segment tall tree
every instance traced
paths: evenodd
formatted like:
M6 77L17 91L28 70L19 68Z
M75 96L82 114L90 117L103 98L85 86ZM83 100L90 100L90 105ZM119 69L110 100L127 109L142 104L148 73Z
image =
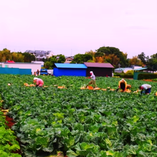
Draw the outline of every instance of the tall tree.
M139 57L135 56L129 60L129 65L135 65L142 66L143 64L141 60L137 58Z
M143 51L142 53L138 55L138 58L144 63L142 64L146 64L149 58L148 56L146 57Z
M122 52L117 48L113 47L100 47L97 51L97 52L102 53L104 53L106 55L113 54L117 56L120 60L121 61L119 61L122 67L124 67L128 65L127 59L127 55Z
M1 51L0 50L1 55L1 59L0 57L1 62L5 62L6 60L10 60L11 56L11 54L10 50L9 50L5 48Z
M120 59L114 54L108 54L110 55L105 55L105 62L111 63L115 68L117 68L120 61Z
M92 59L90 59L86 62L95 62L95 57L94 57L96 52L95 52L91 50L84 53L87 54L88 54L92 56Z
M157 69L157 53L152 55L151 54L150 59L148 59L146 64L149 69L154 70L156 71Z

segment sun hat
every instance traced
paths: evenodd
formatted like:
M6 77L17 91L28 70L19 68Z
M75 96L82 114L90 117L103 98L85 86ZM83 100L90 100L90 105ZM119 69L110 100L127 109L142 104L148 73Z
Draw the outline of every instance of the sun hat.
M39 79L37 77L33 77L35 78L33 80Z

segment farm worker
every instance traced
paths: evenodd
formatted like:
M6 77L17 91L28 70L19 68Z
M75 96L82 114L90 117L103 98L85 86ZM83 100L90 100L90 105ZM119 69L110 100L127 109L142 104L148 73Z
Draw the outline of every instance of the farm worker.
M37 69L37 73L36 71L37 77L39 74L39 69Z
M151 85L147 84L142 84L144 85L139 86L140 91L141 89L141 94L145 93L143 94L149 94L151 91Z
M118 84L118 89L116 90L117 92L120 88L123 92L127 89L127 82L123 79L121 79Z
M88 85L92 84L94 87L95 89L96 85L96 80L95 82L96 78L93 72L93 71L90 71L90 73L91 77L90 75L91 80L88 84L87 86L86 84L86 89Z
M36 85L36 87L42 87L44 83L42 79L36 77L35 76L33 81Z

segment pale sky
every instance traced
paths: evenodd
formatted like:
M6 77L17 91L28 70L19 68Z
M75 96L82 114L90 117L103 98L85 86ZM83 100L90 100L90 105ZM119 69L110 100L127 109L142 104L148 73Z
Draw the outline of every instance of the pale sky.
M0 50L7 48L13 51L37 50L49 50L54 52L54 54L63 54L66 56L74 55L79 53L83 54L87 51L93 50L94 51L102 46L111 46L119 48L123 52L128 54L128 58L136 56L142 52L149 56L153 54L157 53L157 0L0 0Z

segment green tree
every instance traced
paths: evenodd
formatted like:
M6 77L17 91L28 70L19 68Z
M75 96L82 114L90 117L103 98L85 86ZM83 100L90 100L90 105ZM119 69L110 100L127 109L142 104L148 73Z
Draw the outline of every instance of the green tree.
M114 54L108 54L110 55L105 55L105 59L104 57L105 61L106 62L111 63L114 67L118 67L118 66L120 59Z
M24 57L21 52L12 52L10 56L10 60L12 60L16 62L24 62Z
M18 53L17 51L16 55L17 53L17 60L14 61L16 62L24 62L24 57L22 53Z
M86 52L84 53L86 54L90 54L93 58L94 56L96 52L95 52L91 50Z
M136 56L132 57L129 61L129 65L132 66L130 65L135 65L142 66L143 64L143 62L139 59L137 58L139 57Z
M64 63L66 59L64 55L61 54L56 56L57 62L58 63Z
M104 53L106 55L113 54L117 56L120 60L120 62L119 62L122 67L128 66L127 55L122 52L117 48L113 47L100 47L97 51L97 53Z
M0 61L2 62L6 62L8 60L12 60L16 62L32 62L30 61L35 60L35 56L31 54L27 53L17 52L10 52L10 50L9 50L5 48L5 50L4 48L1 52L0 50Z
M7 60L11 60L11 54L10 50L9 50L5 48L1 51L0 52L1 56L0 61L2 62L6 62Z
M60 55L53 56L47 59L44 63L44 67L48 69L52 69L55 65L55 63L64 63L65 61L66 60L64 55L60 54Z
M96 52L94 56L95 58L98 57L103 57L105 54L102 52Z
M84 54L76 54L74 57L73 61L70 63L82 63L90 61L88 60L93 60L93 58L91 54L86 54L88 53Z
M47 61L44 63L44 67L47 69L52 69L52 63L49 61Z
M26 52L21 54L24 56L24 62L28 62L35 61L35 56L33 54L27 53Z
M148 68L148 69L155 70L156 72L157 68L157 53L152 55L151 55L149 60L148 58L146 65Z
M146 64L149 58L148 56L146 57L143 51L142 53L138 55L138 58L145 64Z
M54 56L50 57L51 68L52 67L54 67L54 64L57 63L57 59L56 56Z

